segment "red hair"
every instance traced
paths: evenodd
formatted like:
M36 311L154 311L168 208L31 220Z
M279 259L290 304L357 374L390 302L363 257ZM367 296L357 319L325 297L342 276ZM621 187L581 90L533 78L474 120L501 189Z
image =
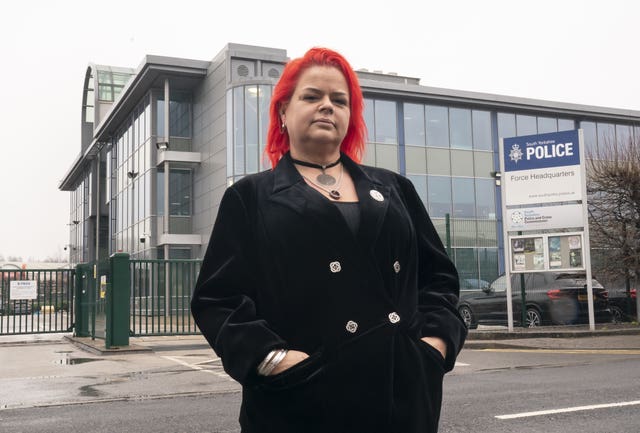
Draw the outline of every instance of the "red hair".
M288 134L281 132L280 128L282 107L290 100L294 92L301 74L307 69L313 66L329 66L334 67L341 71L346 80L349 91L350 109L350 118L347 132L340 146L341 151L355 161L359 163L364 152L367 133L363 114L364 110L364 100L357 76L348 62L342 55L330 49L314 47L307 51L302 57L291 60L287 63L279 80L273 90L270 105L270 116L265 153L271 163L272 167L276 166L281 157L288 151L290 146Z

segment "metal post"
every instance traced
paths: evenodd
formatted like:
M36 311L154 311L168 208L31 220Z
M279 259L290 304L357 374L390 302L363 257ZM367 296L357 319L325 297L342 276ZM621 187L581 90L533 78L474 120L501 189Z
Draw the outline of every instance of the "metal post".
M446 250L448 255L451 259L452 254L451 253L451 237L450 218L450 214L446 212L445 217L445 230Z
M526 295L525 280L524 273L520 273L521 296L521 325L523 328L526 327ZM518 235L522 235L522 231L518 231Z
M170 275L168 263L169 255L169 245L167 242L167 236L170 231L170 216L169 195L170 181L169 183L170 169L168 160L165 157L164 164L164 208L163 233L165 234L164 245L165 277L165 317L168 317L170 313ZM168 144L170 141L170 88L168 77L164 82L164 117L165 121L164 126L164 139Z
M116 253L111 256L110 261L110 268L111 282L107 285L106 306L106 324L105 347L107 350L113 346L129 346L130 295L131 277L129 254L125 253Z

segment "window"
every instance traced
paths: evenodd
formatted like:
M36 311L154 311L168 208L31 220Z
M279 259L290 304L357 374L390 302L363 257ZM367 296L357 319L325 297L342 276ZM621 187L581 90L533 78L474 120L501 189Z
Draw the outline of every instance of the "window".
M580 123L580 127L583 131L584 142L586 151L588 156L593 156L597 151L597 133L596 124L593 122L583 121Z
M434 147L449 147L449 129L448 112L447 107L426 105L425 110L426 108L426 122L427 146Z
M451 108L449 109L450 129L450 144L451 148L470 149L472 148L472 134L471 115L471 111L467 109Z
M495 181L492 179L475 179L476 191L475 189L476 197L476 216L480 219L496 219L495 196Z
M444 217L448 214L451 215L451 178L443 176L427 176L428 190L428 209L431 217Z
M537 134L537 122L535 116L523 115L516 115L516 126L517 136L533 135Z
M376 100L374 104L375 122L375 142L380 143L393 144L397 144L396 102L390 101L386 101Z
M493 147L492 144L491 121L490 116L490 112L484 111L473 110L472 113L473 139L473 145L474 149L491 151Z
M170 169L169 188L169 210L171 216L187 216L191 215L191 189L192 181L191 170L185 169ZM164 171L158 168L157 179L157 194L156 198L157 204L157 215L164 215Z
M169 116L170 120L169 127L169 136L174 137L191 138L191 99L189 94L176 92L171 94L171 98L169 106ZM164 95L159 95L156 104L156 132L159 137L164 137L165 133L165 106Z
M497 117L498 125L498 134L500 138L508 138L517 136L516 130L515 115L508 113L498 113Z
M112 102L116 100L131 76L131 74L113 72L102 70L98 70L98 100L105 102Z
M404 132L405 144L411 146L425 146L425 140L426 138L424 120L424 106L420 104L404 103Z
M475 218L475 205L474 182L474 178L452 178L453 190L453 217L458 218Z
M537 121L538 123L537 129L539 134L545 133L558 132L557 122L556 118L544 117L538 117Z

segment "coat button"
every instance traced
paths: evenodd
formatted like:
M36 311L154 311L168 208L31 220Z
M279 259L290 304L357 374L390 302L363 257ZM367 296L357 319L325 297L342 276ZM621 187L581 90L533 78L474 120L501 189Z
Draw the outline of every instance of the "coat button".
M388 316L390 323L394 324L400 321L400 316L395 312L391 312Z
M393 264L393 268L395 272L395 273L399 273L401 268L399 261L395 261Z
M346 330L351 333L355 333L357 331L358 325L356 322L349 320L346 325Z
M370 196L375 200L380 202L384 201L384 198L382 194L378 191L374 189L370 190Z
M339 261L334 261L329 264L330 270L332 273L336 273L341 271L341 265Z

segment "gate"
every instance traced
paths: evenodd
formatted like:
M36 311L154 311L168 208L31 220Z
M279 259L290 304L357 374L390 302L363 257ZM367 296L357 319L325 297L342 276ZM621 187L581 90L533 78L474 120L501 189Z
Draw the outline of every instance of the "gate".
M19 269L13 270L1 269L0 274L0 335L47 333L70 332L74 324L74 303L75 269Z
M172 260L130 260L131 286L130 311L130 333L135 336L148 335L186 335L199 333L190 311L191 293L195 285L201 264L201 260Z

